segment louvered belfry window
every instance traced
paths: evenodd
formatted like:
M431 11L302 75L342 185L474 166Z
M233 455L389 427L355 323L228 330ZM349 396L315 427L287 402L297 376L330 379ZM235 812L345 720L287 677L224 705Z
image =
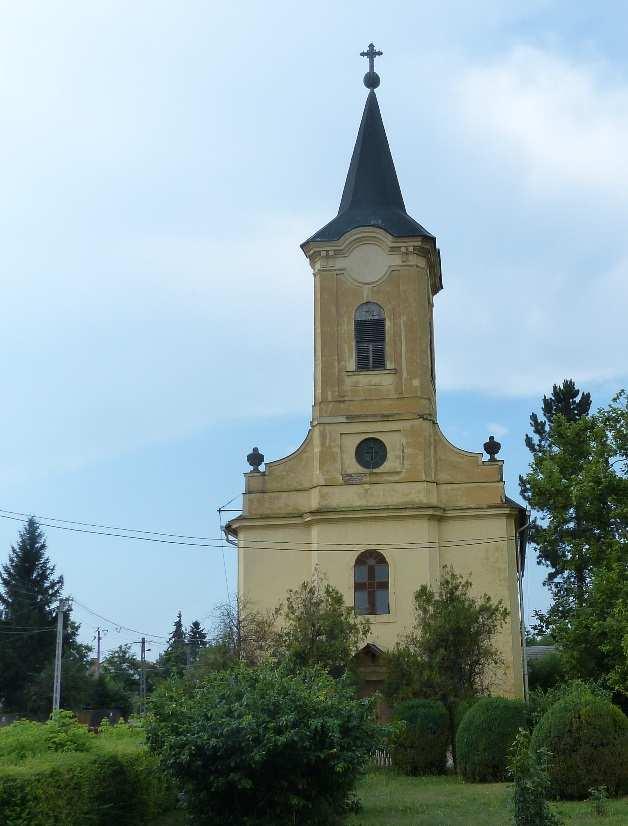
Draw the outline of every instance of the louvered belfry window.
M370 370L385 369L386 365L385 347L386 323L384 311L380 305L374 302L367 302L362 304L356 309L354 321L356 357L356 370Z

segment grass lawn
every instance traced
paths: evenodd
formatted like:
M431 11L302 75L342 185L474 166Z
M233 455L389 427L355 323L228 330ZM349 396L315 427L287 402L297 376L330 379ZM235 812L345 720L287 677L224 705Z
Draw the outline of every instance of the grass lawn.
M474 823L486 826L507 826L513 821L509 804L509 785L504 783L498 784L465 784L455 776L410 778L385 770L371 774L360 784L359 791L363 806L363 811L347 819L347 826L422 826L469 826ZM612 826L628 823L628 798L609 801L609 817L603 818L593 816L589 802L563 803L553 804L556 812L564 819L566 826L597 826L601 823Z
M400 776L391 771L383 770L368 775L360 784L358 790L363 806L362 812L347 818L347 826L472 826L476 824L483 826L508 826L513 822L509 804L509 784L464 784L457 777L411 778ZM608 802L609 816L602 818L593 815L589 802L559 803L551 804L567 826L620 826L628 823L628 797ZM154 826L183 826L184 821L181 813L174 813L154 823Z

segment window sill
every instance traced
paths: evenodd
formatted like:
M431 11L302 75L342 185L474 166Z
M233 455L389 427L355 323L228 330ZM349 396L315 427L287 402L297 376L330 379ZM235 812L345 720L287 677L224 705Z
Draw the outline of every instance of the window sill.
M397 616L391 613L387 614L357 614L356 612L356 617L368 619L372 623L376 623L397 622Z
M386 369L375 369L371 370L367 369L363 370L347 370L344 372L348 375L368 375L389 374L393 374L397 372L396 368L388 368Z

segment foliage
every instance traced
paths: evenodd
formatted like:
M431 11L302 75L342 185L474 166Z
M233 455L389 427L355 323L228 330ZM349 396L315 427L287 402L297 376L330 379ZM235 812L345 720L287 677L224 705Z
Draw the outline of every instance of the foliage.
M194 684L183 681L165 683L152 695L147 725L147 744L159 757L162 765L183 786L190 812L196 823L227 824L324 824L336 822L345 810L356 780L365 767L375 743L376 730L369 701L357 701L343 680L335 681L318 668L294 674L285 667L267 663L254 668L243 665L209 674Z
M532 734L532 749L547 748L553 756L550 768L551 790L554 796L566 799L584 799L591 787L605 785L613 796L626 790L628 783L628 720L619 708L608 701L585 688L576 688L549 708L537 724Z
M54 566L47 555L46 539L37 521L31 516L20 531L16 545L11 547L8 560L0 569L0 628L2 643L0 647L0 704L8 711L48 714L51 706L52 665L55 649L56 609L63 590L63 577L56 575ZM88 647L79 645L76 641L78 626L67 611L64 638L64 650L68 662L86 662ZM50 681L44 684L43 672L50 673ZM65 694L71 700L71 680ZM88 675L85 667L82 679Z
M459 701L458 701L453 704L453 723L452 738L455 738L458 729L467 712L482 698L479 697L468 697Z
M404 773L411 775L438 774L446 772L447 750L450 740L449 716L446 708L441 702L434 700L408 700L397 705L393 712L393 720L397 725L388 741L394 766Z
M201 655L201 659L205 659L207 665L221 669L229 664L240 663L255 665L272 657L276 643L276 624L279 610L267 612L257 610L244 598L238 596L231 602L223 603L217 606L215 614L215 633L212 640L213 653L204 658L205 651Z
M575 679L555 686L545 691L541 689L535 689L530 692L528 705L531 724L534 726L553 705L564 698L573 694L591 694L607 701L611 700L612 694L606 687L594 682Z
M296 669L317 666L323 667L332 677L342 676L350 666L353 656L366 641L370 627L369 620L356 615L352 606L346 606L341 592L325 580L316 569L313 576L298 588L288 592L281 616L281 629L278 639L279 657Z
M8 726L0 728L0 763L14 762L52 752L72 752L89 750L93 744L93 737L84 726L80 725L72 712L60 711L54 713L46 723L40 723L27 720L20 720Z
M442 700L448 706L461 699L485 693L488 689L492 669L502 661L493 643L494 636L506 620L508 613L501 601L495 602L486 594L479 598L471 595L471 583L446 565L443 569L438 593L424 584L415 594L415 615L413 627L388 658L388 673L384 689L385 696L391 702L414 696L430 697Z
M207 646L207 633L198 620L196 620L191 623L187 633L187 645L191 662L195 662L198 660L201 650Z
M182 677L188 664L188 651L185 631L183 625L181 611L178 611L173 625L173 629L169 637L168 644L165 650L159 657L159 666L164 677L176 676Z
M98 676L89 678L89 691L86 700L85 707L95 709L119 709L125 717L132 711L133 696L106 673L102 673Z
M628 543L617 544L604 563L593 571L584 604L576 609L569 619L556 624L555 632L562 651L561 659L568 674L590 679L602 679L608 687L617 693L628 697Z
M112 823L127 826L151 822L158 814L174 807L176 798L173 786L159 769L157 762L147 751L145 747L135 742L94 737L95 743L89 751L42 755L11 765L0 763L0 822L5 826L49 826L54 823L66 826L108 826Z
M101 666L101 673L108 677L110 681L132 696L138 695L139 690L141 663L139 659L132 654L131 644L125 644L111 650L103 660Z
M537 613L540 630L550 631L561 649L561 657L569 676L603 679L616 691L627 691L628 674L628 396L622 390L607 407L590 414L590 400L585 393L580 398L573 382L564 382L561 388L555 387L552 399L544 399L545 421L533 415L531 420L537 439L526 438L533 457L529 471L520 481L522 494L535 513L529 538L537 547L538 558L550 569L546 580L552 595L552 605L546 613Z
M88 672L89 664L89 646L78 643L66 646L64 642L64 650L61 663L61 689L60 704L62 708L71 709L79 709L85 706L89 699L92 680ZM24 709L28 714L36 716L41 719L45 719L51 711L51 688L53 683L54 667L53 656L44 666L40 672L34 676L24 693Z
M528 720L526 706L522 701L497 697L486 697L481 699L467 712L459 726L456 737L457 770L464 779L475 782L502 781L506 775L508 754L519 729L527 726Z
M530 750L530 732L525 729L520 729L511 748L508 764L508 772L513 779L513 805L515 826L557 826L559 820L550 810L547 800L550 783L547 767L550 757L548 750L542 749L535 753Z
M600 786L598 787L593 787L589 789L589 798L592 804L593 813L597 816L601 816L606 817L608 814L608 800L609 798L607 786Z
M557 652L551 652L539 657L528 660L528 685L531 690L537 689L548 690L564 682L566 678L564 664L561 655Z

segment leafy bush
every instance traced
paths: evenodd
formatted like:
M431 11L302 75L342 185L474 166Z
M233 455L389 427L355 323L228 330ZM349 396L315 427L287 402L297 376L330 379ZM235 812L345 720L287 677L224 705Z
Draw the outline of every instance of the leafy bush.
M561 655L557 652L550 652L539 658L531 659L528 663L528 684L531 689L538 689L547 690L559 685L565 681L565 671Z
M397 724L389 741L393 765L405 774L414 775L439 774L446 771L447 750L449 743L449 717L446 709L442 703L436 700L409 700L399 704L393 711L393 721Z
M179 781L185 791L188 808L195 822L201 824L307 824L332 824L344 814L357 778L365 768L377 742L370 701L357 701L344 680L335 681L319 668L291 674L286 668L267 664L254 669L243 666L207 675L191 686L183 681L166 683L153 694L147 729L148 746L159 756L162 765Z
M546 748L552 755L550 769L551 791L554 796L566 799L586 799L591 787L606 786L610 795L619 794L628 789L628 720L620 709L604 698L594 694L585 687L578 687L554 704L543 716L534 729L532 740L532 749Z
M497 697L486 697L481 699L467 712L459 726L456 737L456 761L458 771L464 779L474 782L501 781L505 778L508 753L520 728L527 726L528 718L526 707L522 701Z
M586 681L575 679L557 685L545 691L539 688L532 690L529 696L529 711L532 724L535 725L550 708L558 701L574 693L583 692L611 701L612 693L606 688L593 681Z
M511 749L508 764L508 771L513 779L513 805L515 826L556 826L559 822L555 815L551 812L547 800L550 783L547 767L550 755L544 748L535 753L530 751L530 731L520 728Z
M145 748L132 743L99 743L89 752L65 752L28 759L17 764L0 766L0 822L5 826L49 826L56 823L65 826L132 826L148 822L162 812L174 807L176 800L172 785L159 769L157 762Z
M20 720L6 727L0 728L0 762L13 762L45 754L49 752L73 752L89 750L93 742L93 737L86 728L78 723L74 714L68 711L62 711L54 713L47 723L40 723L27 720Z
M454 739L461 723L467 712L482 698L478 697L470 697L456 702L453 706L453 726L454 730L452 735Z

